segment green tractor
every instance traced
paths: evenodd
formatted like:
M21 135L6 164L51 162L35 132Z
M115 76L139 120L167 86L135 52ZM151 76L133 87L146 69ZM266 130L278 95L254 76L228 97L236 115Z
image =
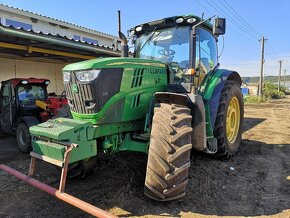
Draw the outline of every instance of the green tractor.
M101 58L68 65L63 70L63 79L68 101L73 119L59 118L30 127L30 131L33 137L32 142L33 151L31 153L32 158L29 175L33 174L36 158L52 163L62 168L60 191L63 191L67 174L74 170L76 174L83 174L90 170L94 157L100 152L134 151L148 153L148 159L145 183L145 193L148 197L160 201L168 201L182 198L185 194L190 164L191 151L198 150L213 156L228 157L237 152L241 139L241 130L243 119L243 100L240 88L241 79L238 73L234 71L219 69L217 46L218 36L225 33L225 19L215 18L213 24L196 16L188 15L184 16L175 16L138 25L129 31L135 46L134 57L128 57L128 47L126 37L119 31L122 42L122 58Z

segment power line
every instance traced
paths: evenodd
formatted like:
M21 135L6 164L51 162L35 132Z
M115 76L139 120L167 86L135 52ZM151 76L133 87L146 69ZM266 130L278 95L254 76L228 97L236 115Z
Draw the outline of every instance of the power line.
M245 34L241 31L235 26L233 24L232 28L233 28L232 30L246 39L251 40L252 40L256 41L257 39L250 38L249 36ZM215 15L217 13L214 13L206 7L198 0L195 1L211 15Z
M217 12L223 16L227 18L227 20L233 25L230 25L233 31L234 31L245 38L249 40L254 40L256 41L263 37L263 35L246 21L227 1L228 0L218 0L218 3L213 0L203 0L210 6L211 10L209 10L209 7L202 4L200 0L196 0L197 3L212 15L216 15L212 11L212 9ZM263 60L261 61L265 62L265 59L269 60L269 58L265 58L265 56L274 59L274 60L281 59L281 55L280 54L279 56L277 51L274 47L271 42L270 42L266 40L264 41L268 44L263 49L266 55L264 56L263 54ZM285 57L287 62L288 57Z
M225 3L225 5L222 1L222 0L218 0L224 7L225 8L233 15L234 15L236 19L253 31L259 36L259 37L264 36L260 33L253 27L240 15L237 12L227 1L228 0L223 0ZM274 55L278 58L279 56L277 51L272 45L272 43L267 40L266 42L269 47L265 47L269 54L270 52L271 54L272 58Z
M276 49L272 46L271 42L268 42L268 44L270 48L277 57L279 56Z
M220 7L213 1L211 2L207 0L205 0L207 3L208 4L214 9L222 15L228 18L227 19L227 20L239 29L256 40L260 39L259 38L251 32L250 33L249 28L245 28L238 23L232 20L235 20L230 16Z
M224 16L227 17L228 20L232 23L238 28L247 34L251 36L257 40L260 38L258 37L250 31L249 32L249 28L247 27L242 26L240 23L235 21L235 18L234 18L230 15L221 7L216 3L213 0L212 3L216 6L214 6L209 2L211 1L205 0L210 6L214 8L220 13Z
M260 33L247 22L243 17L239 15L233 7L225 0L224 0L225 4L224 4L219 0L217 1L221 2L222 5L230 11L231 8L231 12L232 10L233 12L232 14L239 20L251 29L260 37L263 35ZM228 9L229 6L230 9Z

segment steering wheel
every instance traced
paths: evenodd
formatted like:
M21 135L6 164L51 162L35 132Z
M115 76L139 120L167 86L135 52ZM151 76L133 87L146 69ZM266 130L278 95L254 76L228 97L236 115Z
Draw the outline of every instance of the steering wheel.
M175 53L175 51L170 49L160 49L162 50L158 50L158 54L170 57L174 55Z

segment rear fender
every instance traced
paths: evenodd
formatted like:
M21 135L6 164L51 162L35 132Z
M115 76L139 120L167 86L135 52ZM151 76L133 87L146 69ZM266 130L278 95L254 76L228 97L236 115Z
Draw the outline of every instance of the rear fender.
M206 116L206 121L207 137L209 138L213 138L213 129L215 122L217 114L221 93L224 87L227 80L232 80L237 82L241 85L242 81L240 75L236 72L223 69L218 69L212 74L207 77L204 81L201 87L201 91L200 93L203 98L205 104Z
M192 117L192 135L191 140L192 144L195 149L203 151L205 150L207 145L206 142L206 135L205 116L205 112L203 100L201 96L190 93L183 94L167 92L159 92L154 95L155 99L155 102L166 103L171 103L188 106L190 108Z
M21 118L20 121L20 122L24 122L29 129L32 125L33 126L39 124L40 122L36 117L32 116L25 116Z
M157 92L154 94L155 102L156 103L172 103L182 105L187 105L188 99L187 95L186 94L182 94L169 92Z

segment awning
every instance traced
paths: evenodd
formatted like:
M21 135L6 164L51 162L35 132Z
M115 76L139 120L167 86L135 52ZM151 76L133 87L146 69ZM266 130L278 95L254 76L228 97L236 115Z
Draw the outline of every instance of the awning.
M83 41L76 41L72 39L58 35L47 34L42 32L36 32L32 30L25 30L22 28L15 28L12 26L6 26L0 25L0 57L15 57L26 58L31 60L35 60L42 59L55 61L68 62L73 62L100 57L116 57L120 56L120 50L110 47L97 44L98 45L89 44Z

